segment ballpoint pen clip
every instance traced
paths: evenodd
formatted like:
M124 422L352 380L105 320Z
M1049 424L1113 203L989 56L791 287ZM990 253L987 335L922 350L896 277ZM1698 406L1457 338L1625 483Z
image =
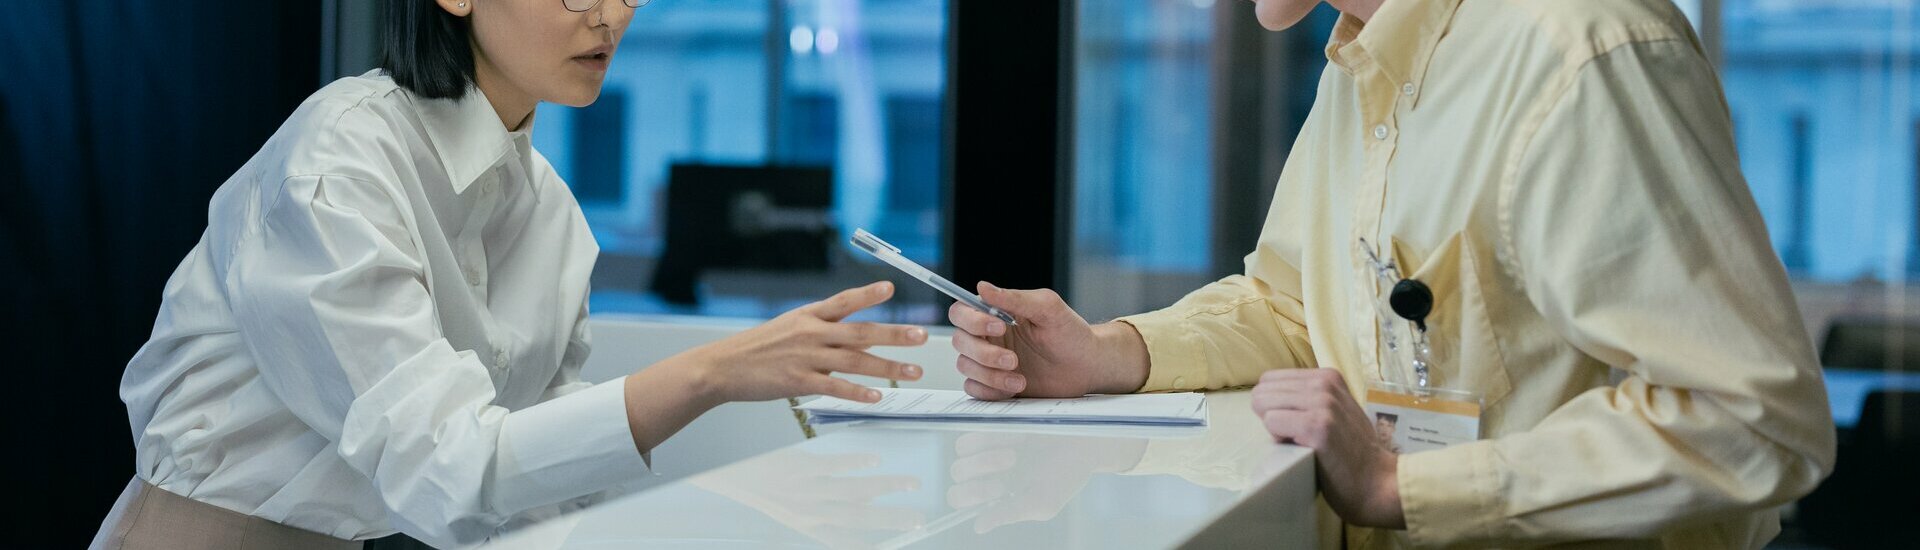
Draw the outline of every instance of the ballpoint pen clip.
M876 249L882 248L895 254L903 254L902 250L868 232L863 229L857 229L853 239L858 244L864 244Z

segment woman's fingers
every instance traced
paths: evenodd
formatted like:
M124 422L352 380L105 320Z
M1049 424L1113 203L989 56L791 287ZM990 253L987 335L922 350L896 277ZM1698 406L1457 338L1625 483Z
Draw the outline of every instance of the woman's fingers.
M825 354L820 366L821 370L868 376L893 380L913 381L919 379L924 372L920 366L885 359L862 351L836 350Z
M925 329L917 326L874 323L833 323L824 329L824 338L829 344L850 348L864 348L878 346L917 346L925 343L928 336Z
M894 288L891 282L881 281L861 287L843 291L825 300L804 306L813 315L824 320L837 322L856 312L884 302L892 296Z
M1005 395L993 399L1003 399L1023 391L1028 383L1025 377L1017 373L1005 370L986 367L966 356L960 356L956 363L957 369L971 382L980 384ZM970 393L977 398L990 399L977 394Z
M962 332L957 332L952 335L952 342L955 349L963 357L970 358L982 366L1004 370L1014 370L1018 365L1018 358L1016 353L1006 348L996 345L976 336Z
M882 396L878 390L866 387L850 381L823 374L814 374L808 377L806 387L802 391L806 393L830 396L857 402L868 403L878 402Z

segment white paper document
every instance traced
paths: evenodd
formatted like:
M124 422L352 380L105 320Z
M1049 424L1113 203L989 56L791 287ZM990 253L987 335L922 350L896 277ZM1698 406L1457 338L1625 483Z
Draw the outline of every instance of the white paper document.
M813 424L821 424L865 420L912 420L946 422L990 422L1013 423L1149 425L1158 426L1200 426L1206 424L1207 410L1205 396L1195 393L1117 395L1094 395L1075 398L1019 398L1002 401L984 401L971 398L962 391L878 388L883 396L878 403L868 404L824 396L796 407L808 413Z

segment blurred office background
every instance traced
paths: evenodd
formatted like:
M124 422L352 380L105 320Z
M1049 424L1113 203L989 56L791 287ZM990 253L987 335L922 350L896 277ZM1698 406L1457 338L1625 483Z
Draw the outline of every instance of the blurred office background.
M1219 0L1060 0L962 3L957 0L657 0L636 15L599 102L587 108L541 107L534 142L575 190L602 249L591 306L596 314L764 319L847 286L898 275L843 244L855 228L867 228L956 282L1058 287L1092 321L1165 306L1193 288L1238 270L1257 235L1286 153L1311 104L1335 13L1324 5L1293 31L1260 30L1244 2ZM87 539L132 470L125 412L115 395L120 370L148 333L166 276L204 228L206 200L305 96L329 80L366 71L378 57L376 0L331 0L317 3L71 1L0 4L0 262L11 370L6 427L18 503L28 503L24 544L70 546ZM1920 341L1920 298L1908 281L1920 275L1920 98L1914 71L1916 5L1913 0L1681 0L1721 70L1748 178L1827 367L1843 445L1840 474L1822 492L1793 508L1783 547L1848 547L1918 509L1910 494L1861 481L1885 468L1911 485L1914 437ZM941 324L947 301L918 284L902 284L900 298L870 316L904 322ZM747 257L735 250L778 242L781 254Z

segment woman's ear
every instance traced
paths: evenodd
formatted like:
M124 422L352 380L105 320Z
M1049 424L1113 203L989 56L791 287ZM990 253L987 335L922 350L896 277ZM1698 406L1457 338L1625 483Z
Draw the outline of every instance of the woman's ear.
M444 10L457 17L465 17L471 14L472 9L471 3L475 0L436 0L436 3ZM388 0L391 1L406 1L404 0Z

